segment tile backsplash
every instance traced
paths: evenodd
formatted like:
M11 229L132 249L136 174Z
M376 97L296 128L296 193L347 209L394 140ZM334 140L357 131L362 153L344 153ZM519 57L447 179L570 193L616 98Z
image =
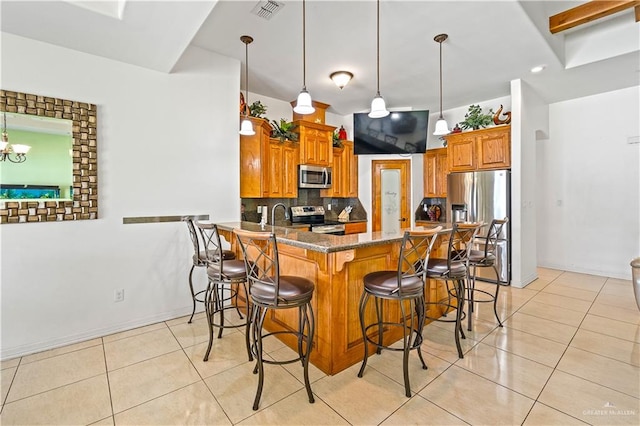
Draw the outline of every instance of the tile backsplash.
M269 217L271 214L271 210L274 205L278 203L282 203L289 208L293 206L308 205L322 205L325 210L325 218L328 220L337 220L340 213L346 206L351 206L352 210L350 216L350 220L367 220L367 215L358 198L321 198L319 189L300 189L298 195L297 199L286 198L282 199L274 198L243 198L241 201L244 206L245 216L245 220L256 223L260 221L261 215L257 211L258 206L267 206ZM284 220L284 213L282 209L276 209L276 221ZM331 205L331 210L328 209Z

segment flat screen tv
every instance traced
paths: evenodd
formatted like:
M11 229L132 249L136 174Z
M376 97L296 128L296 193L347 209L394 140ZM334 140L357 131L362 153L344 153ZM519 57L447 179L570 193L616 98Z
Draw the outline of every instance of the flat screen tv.
M403 154L424 153L426 149L429 113L428 109L418 111L406 111L392 112L384 118L369 118L367 113L354 113L354 150L356 155L377 154Z

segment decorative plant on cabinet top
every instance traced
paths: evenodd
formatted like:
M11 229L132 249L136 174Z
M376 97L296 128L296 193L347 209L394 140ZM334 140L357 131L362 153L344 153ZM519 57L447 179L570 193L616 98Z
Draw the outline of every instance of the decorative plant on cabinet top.
M282 142L286 141L284 140L298 141L298 134L294 133L293 131L297 126L291 122L287 122L285 119L281 118L279 122L272 120L271 125L272 126L271 137L277 138Z
M483 114L482 109L479 105L471 105L468 111L465 115L465 119L459 123L462 129L471 129L476 130L480 129L480 127L484 128L493 123L493 117L494 113L492 109L489 109L489 114Z
M267 109L267 106L262 104L261 101L257 100L252 103L252 104L248 106L249 110L249 115L255 117L259 118L263 118L262 115L266 113Z

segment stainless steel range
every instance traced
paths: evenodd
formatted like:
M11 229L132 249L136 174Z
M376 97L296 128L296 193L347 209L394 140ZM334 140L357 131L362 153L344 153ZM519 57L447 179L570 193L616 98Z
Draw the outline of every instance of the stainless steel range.
M291 208L291 220L292 224L309 224L311 232L320 233L339 235L344 235L345 231L345 224L333 221L326 221L324 216L325 211L323 206L295 206Z

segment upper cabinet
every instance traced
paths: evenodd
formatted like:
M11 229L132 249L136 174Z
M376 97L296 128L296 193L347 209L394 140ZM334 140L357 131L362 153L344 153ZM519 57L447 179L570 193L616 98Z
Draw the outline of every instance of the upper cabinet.
M333 147L332 182L331 189L321 190L321 197L342 198L358 198L358 165L357 158L354 154L354 147L352 141L342 141L342 147Z
M255 135L249 136L240 135L240 198L297 198L297 167L299 163L299 151L298 144L290 141L282 143L277 139L270 139L271 128L267 121L259 118L249 117L253 124Z
M447 185L448 163L447 148L429 149L424 155L424 197L430 197L446 198L447 194Z
M511 152L510 125L505 125L490 128L466 132L451 134L445 136L448 144L447 149L449 172L511 168Z
M299 135L300 155L300 164L304 164L330 167L333 159L332 157L333 133L336 128L328 125L301 120L293 121L297 126L295 130Z

